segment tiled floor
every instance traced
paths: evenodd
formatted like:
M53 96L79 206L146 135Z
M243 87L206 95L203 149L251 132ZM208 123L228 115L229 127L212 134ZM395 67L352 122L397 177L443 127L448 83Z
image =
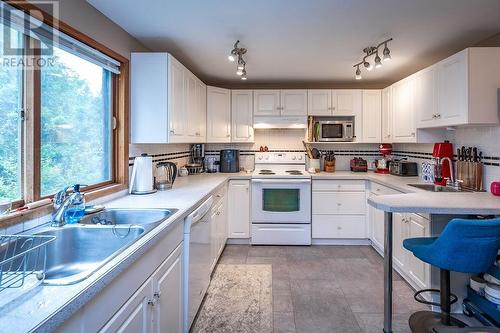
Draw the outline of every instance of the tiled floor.
M302 332L306 333L335 332L343 333L358 332L381 332L383 319L383 259L369 246L318 246L304 247L227 245L219 263L230 264L272 264L273 284L273 302L274 332ZM395 273L394 278L394 332L410 332L407 322L410 313L426 308L413 300L413 290Z

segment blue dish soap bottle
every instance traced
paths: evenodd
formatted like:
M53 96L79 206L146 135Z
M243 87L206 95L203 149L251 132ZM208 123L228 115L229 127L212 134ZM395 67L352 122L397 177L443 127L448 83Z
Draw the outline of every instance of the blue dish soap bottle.
M74 197L71 203L68 207L65 213L65 220L67 224L76 224L81 220L85 213L85 201L84 194L80 192L80 184L73 185L73 191Z

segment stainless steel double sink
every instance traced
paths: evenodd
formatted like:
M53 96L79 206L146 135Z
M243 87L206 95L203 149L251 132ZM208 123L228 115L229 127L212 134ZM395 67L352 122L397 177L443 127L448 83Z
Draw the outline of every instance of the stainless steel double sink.
M37 234L40 235L53 235L57 238L47 246L45 278L44 283L54 285L66 285L76 283L85 279L143 236L157 226L168 219L178 209L106 209L100 212L85 216L78 224L65 226L58 228L50 228Z

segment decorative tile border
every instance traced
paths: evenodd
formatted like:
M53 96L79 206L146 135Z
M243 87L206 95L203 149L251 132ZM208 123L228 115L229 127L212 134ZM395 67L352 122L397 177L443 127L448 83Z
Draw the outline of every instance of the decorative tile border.
M191 156L190 151L179 151L181 152L176 152L161 154L155 154L150 155L153 159L154 164L158 162L169 161L183 158L187 158ZM129 157L129 166L133 166L135 157Z

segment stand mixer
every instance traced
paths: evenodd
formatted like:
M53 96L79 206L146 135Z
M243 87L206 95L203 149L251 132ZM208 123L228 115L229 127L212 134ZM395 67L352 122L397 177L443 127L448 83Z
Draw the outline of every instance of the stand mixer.
M379 153L384 156L380 159L377 159L375 162L376 168L374 172L376 173L383 174L389 174L389 163L390 159L389 157L392 153L392 145L390 144L381 144L379 147Z

